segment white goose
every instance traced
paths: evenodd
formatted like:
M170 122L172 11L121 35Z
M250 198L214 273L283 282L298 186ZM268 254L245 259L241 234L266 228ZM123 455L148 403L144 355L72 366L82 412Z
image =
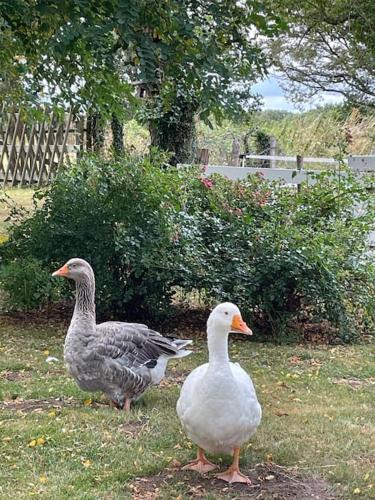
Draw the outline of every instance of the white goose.
M180 397L177 403L177 413L188 436L198 447L198 455L196 460L186 465L183 469L191 469L203 473L215 469L216 465L206 460L204 450L214 453L233 453L234 457L231 466L216 477L230 483L237 482L251 484L250 479L239 471L239 460L240 448L255 432L261 420L261 408L251 379L238 363L230 363L228 355L228 334L232 331L252 335L251 331L243 321L238 307L230 303L224 303L217 306L210 314L207 324L207 332L209 356L209 362L194 369L187 378L182 387Z

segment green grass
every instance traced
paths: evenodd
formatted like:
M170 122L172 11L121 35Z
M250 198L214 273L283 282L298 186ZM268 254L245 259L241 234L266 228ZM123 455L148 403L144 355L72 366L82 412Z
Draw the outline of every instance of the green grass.
M35 191L31 188L13 188L0 191L0 241L7 233L7 229L8 225L6 220L9 215L11 207L17 205L15 206L20 206L28 210L33 210L33 203L32 199Z
M191 370L207 358L205 342L196 341L194 355L170 364L170 376L164 386L150 389L128 414L88 400L100 402L100 395L90 395L79 390L66 372L62 362L63 328L51 326L35 327L4 322L0 328L0 369L1 373L0 400L16 407L0 410L0 498L28 498L33 495L47 499L101 499L132 498L137 477L155 479L160 472L166 479L158 483L160 498L189 498L196 476L187 471L181 480L181 473L170 469L174 459L186 464L195 454L195 449L182 432L175 410L181 379L178 375ZM325 347L277 346L231 339L231 358L240 362L253 378L264 413L262 424L240 460L244 471L250 471L256 464L271 461L286 468L293 467L306 476L318 475L335 485L337 495L343 498L372 498L375 490L374 457L371 453L371 440L375 434L373 345L360 345L348 347ZM20 400L57 398L62 397L70 404L56 409L52 404L26 410ZM238 491L229 486L220 494L210 492L210 480L204 478L205 498L238 498ZM61 362L48 365L45 360L48 355L56 356ZM44 444L28 446L36 438L43 438ZM353 389L346 381L355 378ZM223 457L224 462L229 463L231 457Z

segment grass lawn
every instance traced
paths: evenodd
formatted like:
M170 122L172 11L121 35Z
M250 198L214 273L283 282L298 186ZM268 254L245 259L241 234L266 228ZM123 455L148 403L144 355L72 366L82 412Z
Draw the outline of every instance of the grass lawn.
M0 499L27 498L34 495L45 499L105 499L132 498L136 499L235 498L313 498L311 488L325 488L329 493L314 498L375 498L374 457L370 450L375 435L374 388L374 345L343 347L277 346L231 339L231 359L239 361L252 375L264 413L262 424L257 433L242 454L242 469L253 478L253 486L231 486L213 478L213 473L202 478L192 471L181 471L179 467L195 456L195 449L182 432L175 410L180 385L188 372L207 358L205 342L195 341L195 353L188 358L170 363L169 377L161 385L148 391L129 413L109 408L98 394L91 395L80 391L66 372L62 362L62 348L65 331L61 326L34 326L3 320L0 327L0 367L1 377L0 400ZM47 356L55 356L60 360L49 365L46 361ZM222 457L222 467L231 461L230 457Z
M0 239L6 235L7 229L7 222L4 221L9 215L10 208L10 204L24 207L27 210L31 210L33 207L33 203L32 199L35 191L31 188L11 188L13 189L0 190ZM3 196L5 193L5 197Z

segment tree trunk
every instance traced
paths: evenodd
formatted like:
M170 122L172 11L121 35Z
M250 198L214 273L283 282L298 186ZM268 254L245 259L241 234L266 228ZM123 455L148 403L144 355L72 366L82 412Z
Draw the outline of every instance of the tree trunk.
M104 146L104 125L99 113L95 112L96 113L90 113L87 118L87 150L89 151L98 153L101 152Z
M124 153L124 146L123 129L123 125L121 121L114 115L113 114L111 122L112 136L112 146L115 153L120 155Z
M196 145L196 132L194 119L198 108L196 103L177 98L173 107L173 111L164 114L158 118L149 122L149 128L151 139L151 145L158 147L163 150L172 153L170 164L175 166L179 163L190 163L194 161L194 156Z

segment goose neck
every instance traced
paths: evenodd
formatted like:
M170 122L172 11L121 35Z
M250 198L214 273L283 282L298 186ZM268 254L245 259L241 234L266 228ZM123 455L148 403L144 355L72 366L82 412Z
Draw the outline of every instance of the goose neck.
M93 320L95 323L95 282L93 277L89 276L86 276L80 280L76 282L76 300L74 312L73 317L76 319L82 319Z
M225 364L229 363L228 348L228 336L229 332L223 329L215 328L214 325L209 325L207 329L208 346L209 356L209 363L211 364L216 363Z

